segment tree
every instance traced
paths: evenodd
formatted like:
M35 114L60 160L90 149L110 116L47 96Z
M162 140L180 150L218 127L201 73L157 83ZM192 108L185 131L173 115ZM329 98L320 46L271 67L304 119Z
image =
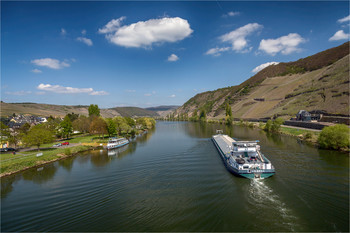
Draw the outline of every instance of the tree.
M318 142L321 148L332 149L348 149L350 145L349 136L349 129L346 125L342 124L336 124L338 125L330 126L323 128L318 139Z
M88 109L89 115L89 117L94 116L98 116L96 117L100 116L100 110L98 106L98 105L91 104Z
M41 144L49 143L53 141L53 135L51 131L45 128L46 127L42 124L40 124L33 127L28 131L27 135L24 136L23 139L24 144L28 146L37 146L38 150L39 150Z
M124 118L127 123L130 127L135 127L136 123L135 120L129 117L126 117Z
M62 135L62 137L65 137L66 135L67 139L68 139L70 135L73 131L72 123L68 115L66 115L64 119L60 124L60 132Z
M196 108L192 114L192 115L190 119L192 121L197 121L198 119L197 112L198 112Z
M84 133L88 132L90 128L90 119L85 116L81 115L80 114L79 118L72 122L73 129L81 132Z
M264 130L268 132L270 132L271 131L272 121L270 118L265 125Z
M0 122L0 132L1 136L0 134L1 144L2 144L8 141L8 138L10 134L8 127L9 126L7 126L2 122Z
M117 133L116 128L116 124L114 120L110 118L108 118L106 119L107 127L107 131L109 135L109 136L113 135Z
M31 127L29 123L26 122L26 123L22 125L19 129L21 133L25 134L29 131L30 127Z
M285 121L281 118L278 118L274 120L271 127L271 131L274 132L278 132L280 130L281 126L284 122Z
M98 117L94 117L90 125L90 133L96 133L103 137L107 132L107 125L105 121L102 118Z
M77 118L78 120L79 114L76 114L73 112L66 115L70 118L71 122L75 121Z
M232 119L233 121L232 116L232 112L231 107L228 102L227 104L226 102L226 108L225 106L226 112L226 117L225 119L227 124L230 125L232 124Z
M201 121L206 121L206 113L205 109L201 109L199 119Z

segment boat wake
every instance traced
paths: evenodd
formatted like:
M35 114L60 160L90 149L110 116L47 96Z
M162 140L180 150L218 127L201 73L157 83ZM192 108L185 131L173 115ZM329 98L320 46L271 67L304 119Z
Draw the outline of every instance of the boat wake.
M265 183L263 179L252 179L249 188L248 194L249 211L256 213L259 213L259 218L260 218L257 222L262 222L267 227L266 231L275 231L273 230L282 231L298 231L297 217L293 215L292 211L270 187Z

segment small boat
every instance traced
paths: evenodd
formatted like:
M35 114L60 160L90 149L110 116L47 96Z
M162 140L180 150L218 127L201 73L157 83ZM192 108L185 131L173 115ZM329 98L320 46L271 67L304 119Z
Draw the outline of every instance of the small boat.
M257 143L260 141L236 141L227 135L222 135L222 131L218 131L216 135L213 135L212 139L216 147L220 154L227 169L228 170L235 175L243 177L252 179L257 178L267 178L275 174L275 170L273 166L269 160L260 152L260 147Z
M107 149L111 149L118 148L122 146L126 145L130 142L125 138L120 138L112 137L114 138L110 138L107 144Z

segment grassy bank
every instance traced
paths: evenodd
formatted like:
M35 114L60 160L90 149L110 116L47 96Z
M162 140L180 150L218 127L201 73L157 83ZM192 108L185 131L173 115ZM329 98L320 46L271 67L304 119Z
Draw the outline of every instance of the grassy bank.
M0 154L0 177L12 174L29 168L38 166L55 161L69 157L79 152L86 151L100 146L101 143L105 143L109 139L99 139L98 137L91 135L87 136L79 137L67 140L70 144L77 143L78 145L70 147L60 147L56 148L42 149L39 151L35 150L24 152L19 152L14 155L10 153L8 154ZM40 146L43 148L51 147L55 143L51 143ZM42 155L38 157L36 155L42 152Z

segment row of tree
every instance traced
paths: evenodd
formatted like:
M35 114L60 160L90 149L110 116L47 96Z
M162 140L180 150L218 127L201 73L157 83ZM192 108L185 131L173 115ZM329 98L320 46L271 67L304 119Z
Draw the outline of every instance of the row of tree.
M13 129L12 131L5 125L1 121L1 139L2 143L7 141L16 148L21 141L26 146L37 146L38 148L43 144L52 142L56 138L69 138L75 130L83 133L96 134L103 137L104 135L115 136L120 135L132 137L141 130L145 130L154 128L156 123L153 118L144 117L135 119L128 117L123 117L119 116L112 118L104 118L100 116L100 111L97 105L90 105L89 109L89 117L73 113L67 114L63 119L50 116L47 122L33 126L31 126L27 123L23 125L18 129Z

